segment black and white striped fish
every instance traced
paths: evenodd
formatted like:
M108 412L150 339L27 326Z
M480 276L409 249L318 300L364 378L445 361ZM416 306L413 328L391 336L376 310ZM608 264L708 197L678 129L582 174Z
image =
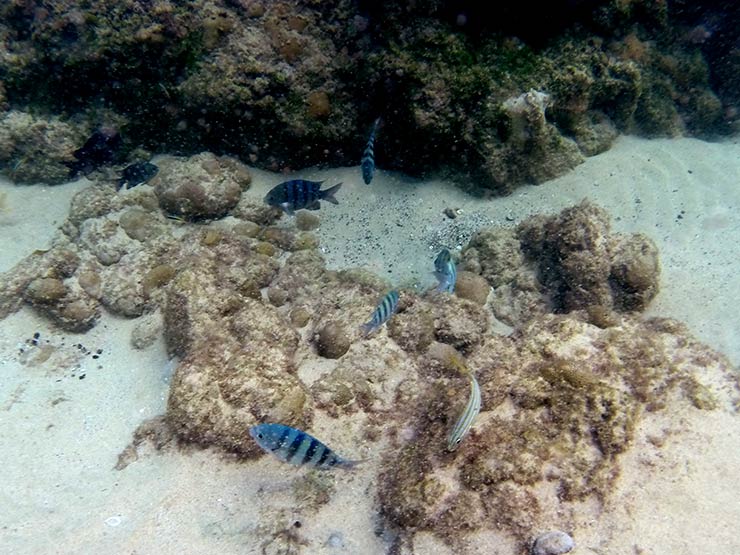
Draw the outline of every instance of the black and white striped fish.
M383 298L374 311L369 321L361 326L361 330L364 336L366 337L382 326L395 312L397 308L399 299L399 293L395 290L390 290Z
M361 167L363 179L366 184L370 184L373 178L375 169L374 150L374 143L376 135L380 122L380 118L377 118L374 123L361 160Z
M324 200L335 204L339 204L334 195L342 184L340 183L322 191L320 188L323 181L310 181L301 179L297 179L280 183L268 192L265 198L265 202L269 205L282 208L287 214L292 215L294 211L302 209L317 210L320 208L320 200Z
M442 292L453 293L455 288L457 272L455 262L453 261L449 250L445 248L440 251L435 260L435 275L439 283L437 291Z
M248 432L262 449L273 454L280 460L296 466L304 465L321 469L336 467L352 468L361 461L348 460L341 457L320 441L309 434L298 429L280 424L267 424L254 425Z

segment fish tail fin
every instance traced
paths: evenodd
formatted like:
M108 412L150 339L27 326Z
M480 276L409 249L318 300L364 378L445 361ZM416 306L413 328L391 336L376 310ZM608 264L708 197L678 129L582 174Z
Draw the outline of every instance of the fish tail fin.
M347 460L344 459L339 462L337 466L339 466L348 470L352 470L363 463L367 461L367 459Z
M323 191L321 191L321 196L323 200L330 202L336 205L339 204L334 195L341 187L342 183L338 183L330 188Z
M375 326L372 322L368 322L368 323L363 324L360 326L360 330L363 337L367 337L375 330Z

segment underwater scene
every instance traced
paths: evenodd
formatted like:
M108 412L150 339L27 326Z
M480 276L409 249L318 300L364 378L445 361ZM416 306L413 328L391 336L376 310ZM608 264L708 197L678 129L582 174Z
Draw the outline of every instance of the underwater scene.
M4 0L0 10L0 555L649 555L740 554L740 94L740 3L730 0L556 0L535 3L432 0Z

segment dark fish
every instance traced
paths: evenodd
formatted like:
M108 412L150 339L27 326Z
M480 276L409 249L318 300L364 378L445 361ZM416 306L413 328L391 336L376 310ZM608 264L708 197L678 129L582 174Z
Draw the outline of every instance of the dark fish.
M130 165L123 169L120 178L117 183L116 189L117 191L123 188L129 189L147 182L150 179L158 173L158 167L155 165L148 162L138 162Z
M365 150L364 150L361 162L361 167L363 179L366 184L370 184L372 180L375 171L374 150L374 143L378 127L380 122L380 117L374 122Z
M390 290L383 298L374 311L369 322L366 323L361 326L361 330L364 336L366 337L382 326L395 312L397 308L399 299L399 293L395 290Z
M269 205L282 208L287 214L292 215L294 211L302 209L317 210L320 208L320 200L324 200L338 205L334 195L341 186L342 182L330 188L322 191L320 188L323 181L318 182L299 179L284 182L279 184L269 191L265 198L265 202Z
M73 152L76 161L66 163L70 169L69 177L73 178L80 174L87 175L99 167L115 161L122 145L122 140L120 135L115 129L104 128L94 132L82 147Z
M282 424L260 424L250 428L249 432L252 437L262 449L273 454L280 460L296 466L304 465L322 469L337 467L351 468L360 462L345 459L336 454L322 442L305 432Z
M444 292L453 293L455 288L456 280L456 266L452 258L449 250L445 248L438 254L435 260L435 275L439 282L437 289L440 292Z

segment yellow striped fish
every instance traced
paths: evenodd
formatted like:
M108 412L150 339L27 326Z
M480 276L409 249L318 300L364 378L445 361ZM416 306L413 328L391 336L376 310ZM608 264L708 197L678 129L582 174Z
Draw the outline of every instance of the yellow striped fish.
M464 410L452 429L448 437L447 444L448 451L452 451L456 450L461 441L468 433L481 409L481 395L479 385L474 375L460 359L456 356L452 356L450 359L451 364L468 376L470 384L470 395Z

